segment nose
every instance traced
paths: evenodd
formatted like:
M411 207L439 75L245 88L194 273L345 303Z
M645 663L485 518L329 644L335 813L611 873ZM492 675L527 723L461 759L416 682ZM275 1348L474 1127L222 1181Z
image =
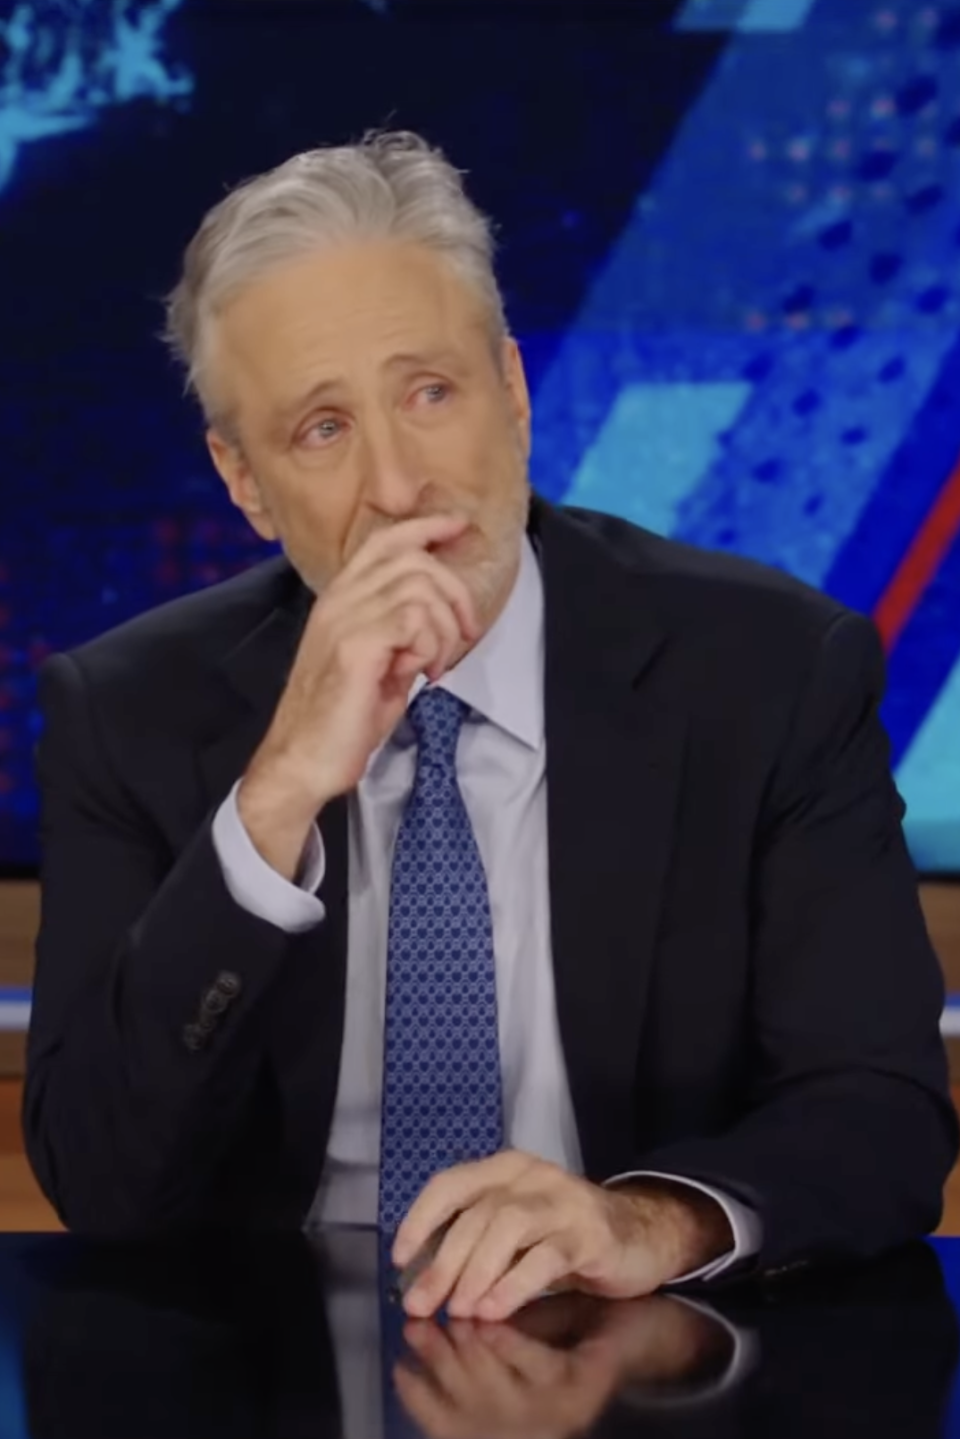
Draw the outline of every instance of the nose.
M424 483L416 455L407 437L403 436L397 423L389 416L381 416L367 422L363 430L361 450L363 473L363 491L369 506L384 514L400 519L416 511L417 502Z

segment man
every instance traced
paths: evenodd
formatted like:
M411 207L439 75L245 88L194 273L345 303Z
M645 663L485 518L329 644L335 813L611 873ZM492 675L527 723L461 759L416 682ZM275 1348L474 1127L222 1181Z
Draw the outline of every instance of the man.
M43 908L24 1110L28 1152L45 1191L70 1227L140 1236L209 1227L276 1229L331 1222L379 1223L403 1266L436 1234L440 1247L404 1299L408 1312L503 1318L548 1286L630 1297L672 1283L871 1254L934 1227L958 1140L938 1028L943 986L922 922L879 710L885 667L874 627L819 593L754 563L694 551L607 516L558 510L529 494L529 396L492 273L490 231L441 153L403 133L307 154L241 186L206 215L169 305L169 332L206 414L210 453L235 505L286 554L233 581L167 606L48 664L42 676Z

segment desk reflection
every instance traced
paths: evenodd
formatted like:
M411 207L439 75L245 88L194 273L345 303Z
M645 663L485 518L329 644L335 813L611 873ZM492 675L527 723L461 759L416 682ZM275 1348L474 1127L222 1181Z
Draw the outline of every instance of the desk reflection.
M738 1333L711 1311L665 1295L615 1304L573 1295L541 1300L509 1325L485 1325L453 1320L446 1328L418 1321L404 1330L412 1360L397 1363L394 1380L403 1408L429 1439L486 1439L487 1435L565 1439L588 1432L615 1400L649 1412L714 1400L743 1381L752 1368L759 1348L752 1333Z
M24 1337L24 1379L30 1435L137 1439L227 1435L365 1439L562 1439L575 1435L716 1436L908 1436L919 1439L940 1435L957 1357L957 1324L934 1251L919 1244L866 1269L803 1278L775 1288L742 1286L613 1303L572 1294L542 1299L506 1325L411 1321L388 1309L378 1277L376 1237L365 1231L336 1231L319 1237L240 1244L218 1240L175 1247L84 1246L69 1240L33 1258L34 1295Z

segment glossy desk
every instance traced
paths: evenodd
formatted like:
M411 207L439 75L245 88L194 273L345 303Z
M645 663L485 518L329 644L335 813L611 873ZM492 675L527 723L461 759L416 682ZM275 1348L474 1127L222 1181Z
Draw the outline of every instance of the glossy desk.
M903 1250L872 1267L711 1291L709 1305L703 1295L607 1304L573 1295L543 1299L511 1325L421 1324L408 1331L381 1274L376 1237L365 1230L342 1230L305 1240L233 1245L217 1239L178 1248L91 1247L65 1237L0 1236L0 1436L189 1439L231 1435L366 1439L407 1439L426 1434L461 1439L552 1439L570 1435L716 1436L919 1439L960 1433L960 1403L954 1396L960 1292L960 1241L937 1241Z

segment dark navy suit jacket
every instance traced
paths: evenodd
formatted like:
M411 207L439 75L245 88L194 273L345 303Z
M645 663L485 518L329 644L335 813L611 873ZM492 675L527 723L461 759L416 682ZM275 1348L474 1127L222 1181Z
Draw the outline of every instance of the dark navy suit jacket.
M533 500L529 526L539 545L545 596L545 694L551 930L558 1020L586 1172L595 1181L636 1166L702 1179L758 1208L765 1237L754 1267L765 1273L836 1255L867 1255L934 1228L958 1139L939 1027L943 981L924 926L878 706L886 679L882 649L872 622L773 569L666 540L619 519ZM150 1235L202 1228L291 1229L301 1225L317 1190L333 1110L342 1040L347 942L347 803L342 797L323 810L325 922L310 932L291 936L240 908L227 892L211 838L212 817L267 729L312 601L288 562L278 558L226 583L160 608L46 665L42 675L43 902L24 1111L27 1151L44 1190L68 1226L96 1234Z

